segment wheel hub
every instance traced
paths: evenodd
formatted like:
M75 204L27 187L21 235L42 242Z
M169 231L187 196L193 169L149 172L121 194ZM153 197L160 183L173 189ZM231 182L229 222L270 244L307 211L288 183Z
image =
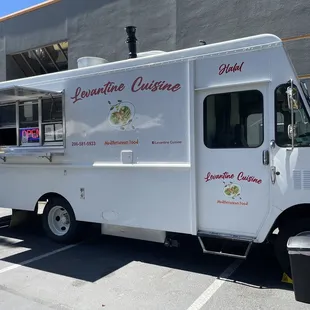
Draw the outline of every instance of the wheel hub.
M59 206L54 206L50 211L48 215L48 224L51 230L54 234L58 236L62 236L66 234L69 230L70 226L70 217L68 213L63 207Z

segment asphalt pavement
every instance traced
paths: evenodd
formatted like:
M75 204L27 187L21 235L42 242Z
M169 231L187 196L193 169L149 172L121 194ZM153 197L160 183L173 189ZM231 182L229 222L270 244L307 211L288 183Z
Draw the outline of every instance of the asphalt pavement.
M151 310L201 310L260 309L303 310L310 309L310 305L295 301L292 284L281 283L282 276L270 246L254 247L247 260L241 261L231 258L202 254L196 238L183 239L181 248L166 248L160 244L98 235L98 232L88 232L80 244L66 246L55 243L45 237L41 227L10 228L4 225L0 226L0 309L66 309ZM0 209L0 217L11 214Z

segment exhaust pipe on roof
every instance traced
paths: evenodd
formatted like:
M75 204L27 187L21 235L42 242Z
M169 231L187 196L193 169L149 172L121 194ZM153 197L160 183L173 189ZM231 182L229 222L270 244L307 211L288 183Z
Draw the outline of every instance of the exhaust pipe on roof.
M136 27L134 26L129 26L125 27L127 35L127 38L126 43L128 44L129 54L129 58L137 58L136 46L136 42L137 40L135 35L136 31Z

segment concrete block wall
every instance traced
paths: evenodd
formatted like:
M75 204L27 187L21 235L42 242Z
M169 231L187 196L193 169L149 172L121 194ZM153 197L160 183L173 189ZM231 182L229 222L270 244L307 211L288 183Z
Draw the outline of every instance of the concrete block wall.
M291 37L310 33L309 17L310 13L310 0L289 1L285 0L214 0L117 0L62 0L43 8L0 22L0 80L12 79L18 74L18 68L8 60L6 55L68 39L69 45L69 68L75 68L77 59L82 56L96 56L103 57L111 61L127 58L128 52L125 41L126 37L124 27L129 24L137 26L138 51L159 49L167 51L199 45L199 38L209 43L263 33L273 33L282 38ZM310 74L310 39L285 43L287 49L299 74Z

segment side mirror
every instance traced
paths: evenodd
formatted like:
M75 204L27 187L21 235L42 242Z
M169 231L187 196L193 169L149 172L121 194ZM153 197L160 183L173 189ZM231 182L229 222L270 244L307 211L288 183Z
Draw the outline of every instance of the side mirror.
M296 110L300 109L300 103L298 95L298 92L296 88L288 87L286 92L287 94L288 106L290 110Z
M288 135L289 139L295 139L297 135L297 129L296 125L293 125L289 124L287 130Z

